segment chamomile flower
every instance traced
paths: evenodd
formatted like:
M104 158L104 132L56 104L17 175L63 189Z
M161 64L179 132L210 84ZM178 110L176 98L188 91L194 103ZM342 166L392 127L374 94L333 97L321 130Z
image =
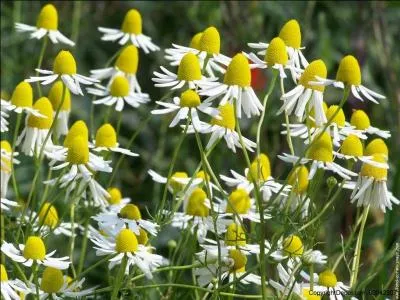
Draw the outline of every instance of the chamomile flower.
M93 101L93 104L103 104L109 106L115 105L115 111L122 111L126 103L135 108L150 101L149 95L145 93L135 92L130 86L129 80L125 77L121 75L116 75L118 76L114 76L109 87L104 87L98 84L93 88L88 88L86 92L102 98Z
M309 173L307 167L302 165L293 169L289 174L288 179L288 183L291 187L291 193L288 194L288 197L284 197L279 206L283 209L289 204L290 208L293 213L297 212L301 213L302 218L306 218L308 215L309 207L310 203L310 199L307 194L307 191L309 183Z
M220 175L220 177L227 185L246 190L249 194L254 188L254 181L257 182L264 199L266 202L270 199L272 195L277 193L281 191L282 185L276 181L271 175L271 170L269 158L266 154L261 153L259 157L254 159L251 164L250 169L246 168L244 172L244 176L233 170L230 171L233 177L229 177L224 175ZM289 187L283 187L282 194L284 197L289 190Z
M131 201L131 199L127 197L123 198L120 189L116 187L111 187L107 189L108 194L110 195L107 199L109 205L107 208L111 211L118 212Z
M153 254L149 251L148 247L141 244L139 244L137 237L131 229L123 228L111 241L100 235L91 238L91 240L95 245L96 255L100 256L107 255L116 255L108 261L110 261L109 268L113 268L115 265L120 264L125 257L127 259L127 263L125 271L125 274L128 274L131 266L137 266L145 275L149 279L153 278L152 273L154 269L167 263L166 259L159 255Z
M165 49L166 54L165 58L170 61L171 66L178 66L183 57L188 53L192 53L198 56L201 68L211 77L216 77L214 72L225 73L225 69L221 67L218 63L218 59L227 59L227 57L220 53L220 36L218 30L212 26L207 28L202 32L195 34L192 39L189 47L172 44L173 48Z
M15 106L8 101L1 99L0 110L0 118L1 116L0 122L0 126L1 132L6 132L10 129L8 127L9 123L7 119L9 118L9 116L8 112L12 111L15 107Z
M100 27L98 29L103 35L101 40L106 41L115 41L119 40L119 45L124 45L130 41L135 46L142 49L147 54L151 51L156 51L160 48L154 44L151 40L151 38L147 36L142 33L142 19L141 15L138 10L132 9L127 12L125 16L122 24L121 29L115 29Z
M97 152L105 151L109 151L123 154L135 157L139 155L130 151L131 150L125 149L120 147L117 141L117 137L116 132L112 125L108 123L106 123L99 128L96 133L96 138L93 142L94 146L93 150Z
M81 290L85 278L78 281L70 282L73 280L68 276L63 274L61 270L54 268L50 267L46 267L43 272L42 277L38 281L39 285L38 287L35 284L31 283L30 289L30 293L35 294L36 292L36 287L39 291L39 299L47 299L49 298L58 300L59 299L64 299L65 297L72 298L78 298L83 297L94 292L96 288L92 288Z
M229 149L236 153L236 147L242 148L239 135L235 130L236 122L234 111L234 105L230 103L226 103L218 107L219 115L213 118L210 122L210 124L202 122L201 123L200 129L195 128L199 132L204 134L211 133L210 139L205 149L210 149L212 145L222 138L224 138ZM243 137L243 141L245 146L247 150L253 152L256 144L247 138ZM187 132L192 133L195 131L192 125Z
M1 248L1 251L7 256L15 262L21 263L27 267L31 267L34 263L37 264L55 268L60 269L67 269L70 264L68 256L59 258L54 258L52 257L56 251L55 250L47 254L45 245L41 237L37 236L29 236L26 240L25 244L19 244L18 249L12 244L7 242L3 241Z
M157 71L152 72L155 77L151 78L156 87L167 87L171 89L171 90L178 89L185 87L190 89L194 89L198 87L202 82L211 82L215 78L207 78L202 75L201 70L199 59L197 56L192 53L187 53L181 60L179 64L178 69L176 74L170 71L164 67L160 66L162 73Z
M323 86L332 85L339 88L343 89L345 86L349 86L354 97L355 97L363 102L365 98L377 104L378 104L377 99L385 99L385 96L377 93L367 88L361 84L361 72L359 64L356 58L351 55L347 55L341 60L336 76L336 80L327 79L323 76L316 74L315 81L313 77L313 82L309 83L317 86Z
M359 130L364 133L372 135L375 134L385 139L390 137L391 136L390 131L382 130L376 127L371 126L370 120L367 114L362 110L354 110L351 116L350 122L351 126L355 127L356 130Z
M151 112L153 114L165 114L177 111L176 115L171 122L169 126L172 127L176 126L180 120L188 119L186 118L190 117L193 125L197 130L201 128L200 120L198 115L198 111L206 114L212 117L218 117L219 111L211 106L211 101L207 101L201 102L199 95L194 91L189 89L181 93L180 97L174 97L173 100L174 103L170 103L158 101L155 102L164 108L160 109L156 109Z
M51 103L48 98L44 97L40 97L34 104L33 108L39 112L43 117L38 117L34 115L30 115L26 118L25 127L18 138L16 142L17 146L21 144L21 150L25 155L30 156L34 156L38 157L42 150L47 155L48 153L53 151L55 147L52 142L51 137L48 137L50 128L51 128L53 121L53 109Z
M351 179L351 176L356 176L357 174L341 166L334 162L332 140L329 133L325 132L321 135L316 137L318 140L313 140L311 145L306 154L306 158L301 158L301 159L297 156L284 153L283 155L278 155L279 158L286 162L291 163L296 163L300 159L299 163L303 165L311 162L311 166L309 175L309 179L312 179L318 169L323 169L331 171L336 173L344 179L349 180Z
M19 300L21 299L19 293L22 293L21 292L25 294L29 293L29 290L25 283L18 279L16 279L12 280L8 278L8 275L4 265L0 263L0 279L1 293L2 297L6 300Z
M393 196L387 189L387 176L388 170L387 168L377 167L368 163L364 162L353 191L351 195L351 203L357 202L357 206L370 206L373 208L378 208L385 212L387 207L390 211L392 208L392 204L400 204L400 201ZM387 156L385 154L376 152L375 154L372 154L372 160L380 164L386 164L387 160Z
M77 69L75 60L73 56L69 51L61 50L57 55L54 61L53 66L53 70L35 69L38 73L43 75L37 76L33 76L26 80L26 82L39 82L43 85L47 85L57 80L57 79L61 79L67 88L74 94L84 95L83 94L80 84L89 85L99 81L98 80L81 75L77 73Z
M280 76L281 80L287 77L284 69L289 69L293 80L295 83L300 75L301 70L295 68L289 60L288 55L284 41L280 37L276 37L271 40L268 48L267 48L265 56L263 60L259 58L255 54L251 53L246 56L253 62L252 67L264 69L269 67L279 71Z
M0 144L1 156L0 162L1 162L0 168L1 178L1 194L2 202L3 204L3 200L6 196L8 185L9 180L11 176L13 169L12 163L13 164L19 164L19 160L18 160L14 157L18 156L18 152L12 152L12 148L9 142L5 140L2 140ZM8 203L4 200L4 204Z
M304 119L304 114L307 107L310 111L314 107L315 115L315 122L318 127L327 122L327 119L323 107L323 98L324 86L311 85L309 82L317 76L326 79L327 71L325 64L322 60L315 60L308 65L299 79L297 86L295 88L281 96L281 99L284 103L278 113L279 114L285 111L290 115L293 111L298 120L301 121Z
M66 135L68 132L68 122L71 109L71 97L69 89L65 89L64 100L63 99L63 92L64 86L63 81L59 80L54 83L49 92L48 97L51 103L53 108L55 111L59 110L58 117L56 121L56 126L54 130L55 135L58 137L62 135Z
M42 116L38 111L33 108L32 109L33 101L33 91L31 85L28 83L23 81L18 84L15 88L12 95L10 103L14 106L13 111L19 114L23 112L25 112L29 114L33 114L33 115L38 117Z
M300 26L296 19L292 19L285 23L280 32L279 37L284 41L289 58L297 69L301 69L302 65L305 69L308 65L308 63L301 51L305 47L301 47L301 35ZM258 53L260 55L266 55L268 49L271 44L259 42L261 43L249 43L248 45L253 48L260 50Z
M213 219L210 213L211 208L210 199L208 199L205 191L201 188L195 187L197 188L189 189L185 194L183 204L183 212L175 212L172 217L172 221L171 226L183 229L189 228L192 233L196 233L199 242L203 243L208 231L219 233L222 233L224 229L224 224L220 222L221 220L217 220L217 228L215 228Z
M30 39L35 38L39 40L47 35L53 44L61 43L66 44L74 47L75 43L63 35L58 29L58 14L57 10L54 5L50 4L46 4L41 10L38 16L36 26L33 26L21 23L16 23L15 26L17 32L31 32Z
M119 55L113 67L105 68L101 69L97 69L90 71L92 77L101 80L108 78L110 78L107 88L110 89L111 86L115 77L119 76L123 76L128 79L129 85L129 89L136 93L140 96L146 98L147 94L142 94L140 85L139 84L136 75L138 68L139 60L139 56L137 48L133 45L129 45L124 48ZM121 91L125 90L126 84L121 81L115 86L115 92ZM105 93L103 91L101 95Z
M127 227L131 230L136 234L139 235L140 233L139 229L141 228L147 231L152 235L156 235L158 230L158 224L143 219L139 209L135 204L130 203L123 206L119 212L110 211L102 212L92 218L96 220L101 228L111 228L115 231L119 231L123 228Z
M263 109L263 106L251 86L251 74L250 67L247 57L240 53L235 55L232 59L226 60L217 59L219 60L217 61L226 66L226 71L224 75L223 83L212 81L204 81L200 83L201 90L199 92L200 95L208 96L210 100L221 98L220 105L224 105L228 103L235 104L237 117L241 119L242 111L249 118L252 116L258 116Z

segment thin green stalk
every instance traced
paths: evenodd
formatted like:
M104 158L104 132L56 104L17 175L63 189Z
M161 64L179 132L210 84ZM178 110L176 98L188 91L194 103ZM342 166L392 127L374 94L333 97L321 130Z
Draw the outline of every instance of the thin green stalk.
M108 262L111 259L117 255L118 254L111 254L113 255L108 255L103 258L90 266L87 268L82 272L78 274L72 279L71 283L74 282L79 279L83 277L88 273L98 266L104 263L104 262Z
M19 200L20 196L15 174L14 169L14 165L13 161L16 144L18 134L21 123L22 117L22 112L18 114L17 113L16 126L14 130L12 145L11 161L10 165L11 169L11 174L13 186L13 188L15 195L16 200Z
M88 237L88 232L89 220L88 218L85 222L83 237L82 244L82 248L80 253L80 257L77 272L77 274L80 274L82 271L85 259L86 254Z
M121 126L123 113L121 110L118 114L117 129L116 134L118 138L120 130Z
M122 259L118 273L114 283L114 286L111 297L111 300L114 300L118 298L118 292L122 284L123 279L126 267L127 262L127 258L125 254L124 257Z
M285 114L286 130L287 132L286 137L289 148L292 155L295 155L294 149L291 137L290 126L289 117L285 109L284 114ZM281 93L282 95L285 94L284 83L284 81L282 77L280 80Z
M75 216L75 206L76 200L74 196L70 209L70 218L71 228L70 247L70 254L71 268L73 275L73 277L76 277L76 273L74 265L73 256L74 249L75 243L75 232L74 228Z
M48 37L46 34L43 39L43 41L39 57L37 67L37 69L41 69L42 64L44 56L45 51L47 47L48 41ZM38 80L37 85L39 96L40 97L42 97L41 85L39 81ZM38 70L37 72L36 70L36 76L40 75L39 74Z

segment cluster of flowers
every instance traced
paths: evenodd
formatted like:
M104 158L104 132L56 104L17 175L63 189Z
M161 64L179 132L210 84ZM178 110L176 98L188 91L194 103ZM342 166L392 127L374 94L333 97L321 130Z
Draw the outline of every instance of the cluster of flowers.
M319 273L306 274L305 268L311 265L326 265L328 257L308 243L303 243L301 231L281 234L277 239L266 239L265 220L277 220L288 213L305 224L313 217L310 212L315 206L310 198L310 182L328 171L340 177L343 182L331 184L331 188L353 190L350 201L369 208L378 208L384 212L400 202L388 191L386 183L389 166L388 149L383 139L390 138L390 133L372 126L367 114L361 110L354 111L348 123L342 108L350 93L360 101L368 100L376 103L385 97L361 85L360 67L355 57L348 55L341 60L335 80L328 79L326 66L322 60L307 61L302 51L300 26L296 20L289 20L269 43L249 43L258 53L239 53L231 57L220 53L220 36L216 27L209 27L193 36L189 46L173 45L164 55L175 72L161 66L152 79L157 87L168 88L168 95L178 93L169 101L156 101L158 107L151 112L156 115L174 114L170 127L181 125L183 138L194 133L202 160L192 177L185 172L174 172L175 155L166 178L151 169L148 173L153 180L164 185L164 193L154 220L143 220L139 207L123 197L118 187L104 186L98 178L101 174L114 172L110 158L112 152L135 157L139 155L118 144L119 124L117 130L108 122L98 128L94 139L83 119L68 127L72 103L71 94L83 96L82 84L93 97L92 104L114 107L117 113L127 109L125 104L135 108L150 101L150 96L142 91L137 78L139 48L147 54L160 49L142 31L141 14L133 8L126 14L120 30L100 27L104 41L116 41L125 46L118 51L114 66L93 70L90 77L78 74L75 59L69 51L60 51L54 60L52 70L37 68L36 75L17 84L10 101L1 100L1 132L8 132L10 114L17 114L13 141L1 140L1 213L15 216L18 229L14 242L25 241L17 247L2 238L1 252L8 257L1 265L1 293L5 299L18 299L30 293L40 298L79 297L95 294L97 287L82 289L84 279L74 265L73 255L75 236L90 239L98 256L106 256L110 269L119 264L123 275L130 275L139 270L150 280L156 268L168 264L168 260L155 253L150 241L166 223L196 235L200 250L195 256L194 276L199 286L219 290L223 282L261 285L264 297L265 286L270 285L280 295L295 294L307 300L311 290L319 292L335 291L334 298L351 288L338 280L330 267ZM291 153L277 156L293 166L285 180L278 180L272 176L269 156L260 151L260 135L268 100L278 79L281 84L281 108L276 114L284 114L286 122L282 134L286 135ZM31 38L50 40L54 43L75 44L58 31L57 9L49 4L42 8L35 26L16 23L16 30L31 33ZM231 175L216 175L207 158L222 139L234 154L240 148L248 164L243 173L231 170ZM17 147L24 155L34 157L38 164L27 202L21 206L14 168L19 163ZM272 77L268 91L262 103L251 86L251 69L271 69ZM48 237L62 234L70 238L70 252L68 257L54 258L55 251L48 253L45 244ZM65 194L65 202L71 210L69 223L60 218L56 208L56 197L48 201L48 191L53 189ZM324 101L325 88L329 85L345 90L340 104L328 106ZM240 119L257 120L258 126L256 143L241 134ZM75 209L90 208L97 226L83 225L74 220ZM34 197L40 168L47 161L49 176L43 183L45 188L41 195ZM39 99L33 103L32 81L52 87L44 98L39 87ZM269 256L276 265L278 279L266 278L265 261ZM7 269L11 265L10 259L19 271L18 279L8 280ZM302 138L305 149L293 149L292 138ZM247 272L251 255L259 261L259 272L253 267ZM26 115L25 126L17 139L22 114ZM7 197L8 185L12 177L13 200ZM201 136L211 134L208 144L203 148ZM32 268L29 277L19 264ZM296 85L291 91L284 92L285 84ZM62 270L69 268L73 277L63 275ZM297 123L289 123L289 116L294 116ZM381 137L373 139L363 146L373 134ZM248 153L256 151L252 162ZM347 160L346 168L338 162ZM173 200L167 202L169 190ZM220 184L221 179L227 188Z

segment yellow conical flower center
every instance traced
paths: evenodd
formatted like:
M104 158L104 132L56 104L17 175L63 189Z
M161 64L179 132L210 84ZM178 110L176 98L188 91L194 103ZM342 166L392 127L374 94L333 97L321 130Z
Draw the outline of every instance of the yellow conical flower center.
M249 211L251 203L250 201L250 197L246 190L239 188L238 188L229 195L227 207L226 208L226 212L229 213L245 214Z
M343 110L340 108L338 112L334 118L333 117L332 123L336 123L339 126L343 127L345 124L345 116ZM335 105L331 105L328 109L326 113L326 116L329 121L334 114L335 114L339 107L340 106Z
M109 147L111 148L116 146L117 145L117 141L116 132L112 125L108 123L103 125L97 130L96 135L96 147Z
M88 141L86 140L81 136L77 136L71 140L67 148L68 148L67 161L73 164L79 165L80 164L86 164L89 160L89 154Z
M343 58L340 63L339 66L336 77L336 80L344 82L346 84L353 85L357 86L361 84L361 72L359 64L357 60L354 56L350 55L348 55Z
M233 249L229 250L229 256L233 261L233 266L231 267L231 271L236 272L245 272L245 267L247 263L247 258L240 250L236 249Z
M337 279L336 275L330 270L328 269L319 274L319 278L318 283L326 287L335 287L337 283Z
M136 236L131 230L127 229L122 229L119 233L116 238L116 246L115 250L119 253L133 252L137 251L138 247L138 241Z
M26 82L20 82L16 87L13 92L11 99L11 103L14 105L18 107L32 107L33 99L33 92L32 88L30 84Z
M375 154L382 154L386 156L387 157L389 152L386 144L383 139L379 138L375 138L377 139L372 140L367 146L365 150L365 155L369 156Z
M48 97L54 109L56 111L61 104L62 103L63 91L65 89L64 101L60 109L62 111L70 111L71 109L71 97L69 89L66 87L64 88L64 84L61 80L57 80L59 81L55 82L49 92Z
M333 152L332 141L330 135L326 132L324 132L321 137L312 144L307 153L307 158L319 161L328 162L332 162L333 160L333 155L332 150Z
M29 236L25 244L24 251L23 249L23 254L24 258L28 259L39 260L43 260L45 257L46 253L46 249L43 241L40 237L36 236Z
M361 141L357 136L353 135L348 135L345 139L342 144L340 149L340 153L347 155L358 157L363 155L363 146Z
M116 67L123 72L129 74L136 74L138 68L138 64L139 60L138 51L136 47L132 45L128 45L130 46L125 47L119 55L115 64Z
M74 58L72 54L68 51L63 50L59 52L54 61L53 68L53 72L57 74L63 75L64 74L69 75L73 75L77 73L76 63Z
M307 125L310 127L316 128L317 127L315 121L315 112L314 108L312 108L309 114L309 116L307 120ZM325 114L326 115L328 108L326 102L322 102L323 110Z
M55 207L49 203L45 203L41 209L39 213L39 221L40 223L49 227L53 229L58 225L59 219L57 211Z
M2 172L11 173L11 160L6 157L5 155L1 155L1 170ZM11 146L9 142L5 140L2 140L0 146L1 150L6 152L10 154L11 156L12 150Z
M231 246L245 246L246 244L246 237L245 232L241 225L235 223L231 223L227 228L227 230L225 234L225 241L226 245Z
M317 295L315 295L315 292L310 292L310 289L308 288L303 288L302 291L303 298L307 300L320 300L321 298L321 296Z
M255 158L253 162L251 164L247 177L248 180L265 181L271 176L270 162L268 156L262 153L261 153L258 158Z
M231 85L236 85L240 87L247 87L251 85L251 73L249 63L247 58L243 54L239 53L234 56L231 61L227 68L226 72L224 76L224 84Z
M37 19L36 27L39 28L43 28L49 30L57 30L58 28L58 14L56 8L51 4L46 4L41 10L39 15Z
M299 80L299 84L303 85L306 88L323 92L325 87L321 85L310 85L309 82L312 81L317 81L316 76L318 76L325 79L327 75L327 69L325 63L321 60L316 60L312 62L307 66Z
M299 24L296 19L291 19L293 20L290 20L286 23L284 25L281 29L279 36L285 43L287 45L293 48L298 49L301 47L301 33Z
M0 280L1 282L6 281L8 281L8 276L4 265L2 264L0 264Z
M111 187L113 188L108 188L107 191L109 193L110 197L107 199L110 205L113 205L121 203L122 197L122 195L119 189L115 187Z
M265 62L266 62L268 66L272 67L276 64L280 64L284 66L287 64L288 60L288 56L285 43L284 42L281 38L277 37L273 39L272 39L267 49L267 51L265 57Z
M38 110L40 114L41 114L46 117L45 118L41 117L38 117L32 114L30 114L27 120L27 122L28 126L32 128L45 129L50 129L51 126L53 121L53 109L51 103L48 98L44 97L43 97L39 99L34 103L33 109Z
M309 174L308 169L304 166L297 166L289 175L288 182L292 187L293 192L297 194L302 194L306 192L308 187L309 182L308 178Z
M111 96L116 97L125 97L129 95L129 81L123 76L116 76L113 80L110 88L110 92Z
M235 129L236 121L235 122L234 108L232 104L231 103L227 103L223 105L221 105L218 107L220 119L214 118L210 121L212 125L217 125L228 129L233 130Z
M370 177L371 177L377 180L386 180L387 178L387 169L373 166L367 163L363 163L360 173L361 176ZM372 157L373 157L373 161L380 163L386 163L387 161L386 157L382 154L373 154Z
M194 91L189 89L182 93L180 97L180 106L183 107L196 107L200 105L201 103L199 95Z
M196 178L199 178L205 180L203 181L208 181L210 180L210 176L202 170L196 173Z
M88 140L88 129L85 122L81 120L78 120L72 125L68 132L64 141L64 146L68 148L72 140L76 137L81 136L84 140Z
M182 190L184 186L184 184L175 180L175 178L179 179L183 179L188 178L188 176L186 172L175 172L171 177L169 183L169 184L172 188L174 192L175 193L176 193Z
M197 56L192 53L187 53L182 59L179 65L178 70L178 80L190 81L199 80L201 79L201 70L199 61Z
M214 27L209 27L205 30L204 30L202 35L200 39L200 50L203 51L207 52L209 54L219 54L220 52L220 36L218 30Z
M205 203L207 196L205 192L201 188L197 188L195 189L194 189L188 200L188 202L186 208L186 214L194 216L207 217L209 214L209 209L205 204Z
M136 235L137 240L139 244L146 245L148 241L148 235L146 231L144 229L140 228L139 229L139 235Z
M370 127L370 120L367 114L362 110L355 110L352 114L350 121L351 125L356 127L356 129L360 130L364 130Z
M64 284L64 280L62 272L58 269L50 267L46 267L44 271L42 276L42 280L40 285L40 289L45 292L50 294L51 293L56 293L62 288Z
M139 209L136 205L132 204L128 204L122 208L119 213L120 217L123 218L133 220L140 220L142 219L141 214Z
M299 237L295 235L290 235L292 236L288 236L283 242L283 249L286 254L292 257L295 256L301 256L303 253L304 249L302 241Z
M126 33L138 35L142 33L142 19L140 13L135 9L131 9L126 13L122 26L121 30Z
M197 50L200 50L200 42L203 32L200 32L196 34L192 37L189 47Z

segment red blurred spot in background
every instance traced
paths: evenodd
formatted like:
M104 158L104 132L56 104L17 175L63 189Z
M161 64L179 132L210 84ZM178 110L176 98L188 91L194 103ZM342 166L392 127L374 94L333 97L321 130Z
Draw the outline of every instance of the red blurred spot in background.
M267 82L267 77L262 69L251 69L251 85L252 87L256 92L264 90Z

